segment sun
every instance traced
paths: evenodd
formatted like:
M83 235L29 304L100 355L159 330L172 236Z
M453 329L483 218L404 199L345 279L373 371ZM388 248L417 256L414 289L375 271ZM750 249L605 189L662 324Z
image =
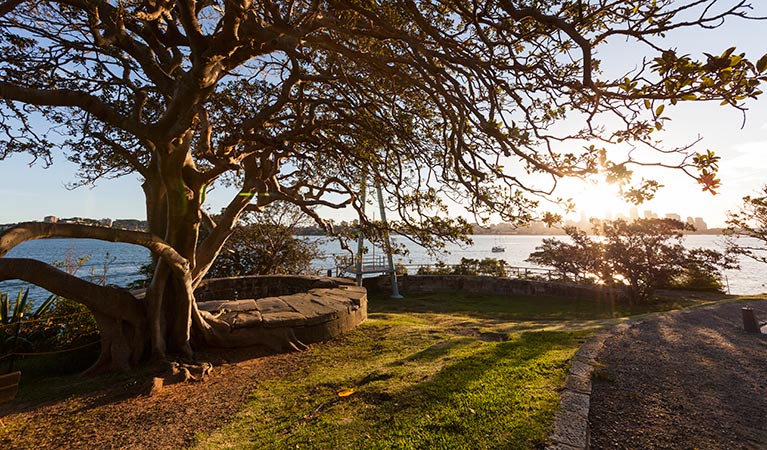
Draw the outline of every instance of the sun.
M581 182L569 191L567 196L571 198L575 204L575 216L579 218L583 216L587 219L592 217L602 219L606 218L611 219L619 215L626 215L630 209L630 205L621 197L620 191L617 185L604 182Z

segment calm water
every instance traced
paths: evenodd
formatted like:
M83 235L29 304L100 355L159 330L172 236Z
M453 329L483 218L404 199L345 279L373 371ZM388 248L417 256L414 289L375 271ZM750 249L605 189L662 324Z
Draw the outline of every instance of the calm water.
M86 239L49 239L25 242L14 249L6 256L32 258L51 263L64 260L70 250L75 258L89 255L89 259L76 275L86 278L103 273L104 260L108 258L107 282L112 285L125 286L141 277L138 272L139 268L149 261L149 251L140 246ZM477 259L491 257L505 260L510 266L535 267L524 261L542 240L542 236L503 236L473 235L474 245L466 247L449 246L450 254L430 257L425 249L409 243L410 256L394 258L400 263L418 265L433 264L441 260L448 264L458 264L463 257ZM758 294L767 291L767 281L763 276L766 266L745 258L741 262L741 270L725 272L731 294ZM331 255L344 253L336 241L321 239L321 248L326 256L314 262L315 267L322 272L336 268ZM686 238L686 246L719 249L720 237L708 235L691 235ZM7 291L14 297L19 288L25 287L26 283L14 280L0 283L0 291ZM49 294L40 288L31 287L30 296L39 301ZM503 245L507 251L501 253L491 253L492 246ZM381 250L370 250L369 256L381 256Z
M76 273L78 277L89 279L103 275L105 259L108 263L107 276L107 283L123 287L140 278L139 268L150 261L150 253L146 248L131 244L108 242L90 239L41 239L23 243L11 250L5 257L12 258L31 258L50 263L58 261L64 261L70 251L75 260L82 257L89 258ZM7 291L14 299L20 288L27 287L27 283L16 280L0 282L0 291ZM46 291L30 285L30 298L40 301L45 299L50 294Z

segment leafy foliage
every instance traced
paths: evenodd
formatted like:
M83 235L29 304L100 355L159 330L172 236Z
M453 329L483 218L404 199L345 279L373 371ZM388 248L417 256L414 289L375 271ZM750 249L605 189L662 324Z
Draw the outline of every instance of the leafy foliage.
M235 229L225 246L208 273L209 277L221 277L251 275L284 274L307 274L312 272L311 264L313 260L320 256L319 241L299 238L294 235L296 228L306 221L307 217L299 210L291 205L278 205L269 206L264 211L247 215Z
M481 260L469 258L462 258L460 264L453 266L449 266L440 261L433 267L429 266L421 266L418 270L418 275L436 275L441 274L464 275L483 275L488 276L503 277L507 276L507 268L508 264L503 260L494 258L484 258Z
M600 243L594 241L584 232L574 227L566 227L565 229L572 242L566 242L551 238L545 238L540 246L536 248L535 252L531 253L526 261L540 265L553 266L563 278L571 278L575 281L584 281L589 279L599 272L601 268L601 257L604 251Z
M763 186L759 195L748 195L743 198L743 203L738 210L729 212L727 223L728 227L725 231L728 238L728 247L732 252L749 257L760 262L767 263L767 185Z
M257 203L287 201L303 206L354 206L372 228L354 187L366 175L385 187L400 218L392 227L424 241L435 235L453 239L468 224L445 216L444 195L462 199L473 212L485 218L494 211L510 222L529 220L542 190L517 174L542 173L555 177L592 175L601 170L613 179L628 181L634 159L612 161L605 147L590 145L575 153L560 141L624 143L660 150L655 134L666 126L669 108L681 101L715 100L739 108L761 93L767 55L754 63L732 46L720 53L682 54L664 44L665 32L686 27L716 28L727 17L748 17L749 4L709 5L699 2L584 2L573 0L525 4L490 1L478 9L465 2L425 1L407 5L392 3L300 2L289 7L257 2L241 7L224 3L198 9L186 0L178 5L140 1L117 5L102 3L97 8L69 2L15 3L0 18L3 109L0 157L26 151L49 165L58 146L80 167L84 183L135 172L152 181L159 148L183 135L200 182L188 187L204 201L205 190L220 178L241 187ZM603 43L625 39L629 49L647 49L655 54L618 79L604 77L596 53ZM718 188L713 153L677 149L680 166L708 191ZM37 105L34 111L53 125L49 132L34 127L23 104ZM590 119L577 131L558 132L556 124L582 116ZM616 121L621 125L613 129L598 125ZM628 192L653 195L642 188ZM72 136L62 142L52 134Z
M0 292L0 362L8 356L8 371L13 371L14 351L30 351L39 338L40 326L30 325L31 322L37 322L41 320L54 301L54 296L49 297L38 305L34 310L28 296L29 288L20 289L15 300L12 300L7 292Z
M34 302L28 298L29 288L19 292L15 301L11 301L7 293L0 291L0 356L9 355L12 362L14 352L32 353L65 351L86 344L91 344L98 341L99 333L95 319L87 307L75 301L55 295L51 295L32 309ZM75 257L73 248L69 248L63 260L53 262L69 274L75 275L91 257L89 256ZM105 285L109 265L113 260L106 254L102 272L98 274L94 268L89 275L92 280Z
M554 267L565 277L570 276L576 281L587 279L610 285L625 286L630 299L637 301L647 301L658 288L676 288L721 291L722 287L720 270L737 267L733 256L727 252L723 253L714 250L698 248L687 250L683 244L683 231L693 229L689 225L673 219L637 219L631 223L624 220L594 222L594 236L590 236L574 227L565 227L572 244L554 239L545 239L527 261Z

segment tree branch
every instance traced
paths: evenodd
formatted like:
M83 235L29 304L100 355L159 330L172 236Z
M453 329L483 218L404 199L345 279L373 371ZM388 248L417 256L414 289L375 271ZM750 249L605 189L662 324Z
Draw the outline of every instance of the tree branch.
M58 237L87 238L115 242L129 243L145 247L165 260L176 273L182 274L189 271L189 262L179 254L168 244L158 237L146 232L133 231L86 225L28 222L19 224L0 234L0 257L5 256L12 248L26 241L44 238Z
M48 90L27 88L11 83L0 81L0 98L41 106L76 107L115 127L123 130L140 138L146 138L146 131L143 126L122 115L96 97L85 92L65 89L58 89Z

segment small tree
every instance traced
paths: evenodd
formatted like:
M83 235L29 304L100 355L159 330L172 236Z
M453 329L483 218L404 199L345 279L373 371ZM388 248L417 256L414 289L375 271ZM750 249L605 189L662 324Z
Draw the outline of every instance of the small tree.
M767 184L761 188L760 195L743 197L743 203L737 211L728 213L727 227L725 231L728 248L733 253L746 256L760 262L767 263Z
M716 291L723 292L724 288L720 271L722 269L731 269L738 268L737 260L734 253L727 251L724 254L714 250L701 248L695 248L688 251L687 257L682 269L682 273L676 277L668 287L676 289L696 290L705 291Z
M658 288L673 288L721 290L721 278L717 270L734 267L732 257L710 249L685 249L683 231L693 229L689 225L673 219L638 219L632 222L622 220L594 222L594 233L602 237L601 242L572 227L565 227L566 231L574 243L570 244L549 238L531 254L528 261L555 267L563 274L573 274L575 279L590 275L606 285L624 285L631 301L647 301Z
M613 270L614 282L622 282L627 285L629 296L632 300L647 300L658 287L669 286L674 278L680 275L686 259L686 250L682 243L684 238L682 231L692 227L675 219L638 219L630 223L623 220L601 222L601 232L605 239L605 261Z
M577 282L586 279L591 275L600 273L602 266L601 262L604 251L601 244L593 240L584 232L574 227L565 227L565 231L571 239L572 243L565 242L555 238L545 238L541 246L536 247L536 251L530 254L526 261L535 264L553 266L562 278L571 278Z
M289 274L304 274L312 271L311 262L321 255L317 241L297 238L294 234L297 228L306 224L309 219L295 205L278 203L266 208L262 212L246 214L241 220L208 273L209 277L221 277L246 275Z

